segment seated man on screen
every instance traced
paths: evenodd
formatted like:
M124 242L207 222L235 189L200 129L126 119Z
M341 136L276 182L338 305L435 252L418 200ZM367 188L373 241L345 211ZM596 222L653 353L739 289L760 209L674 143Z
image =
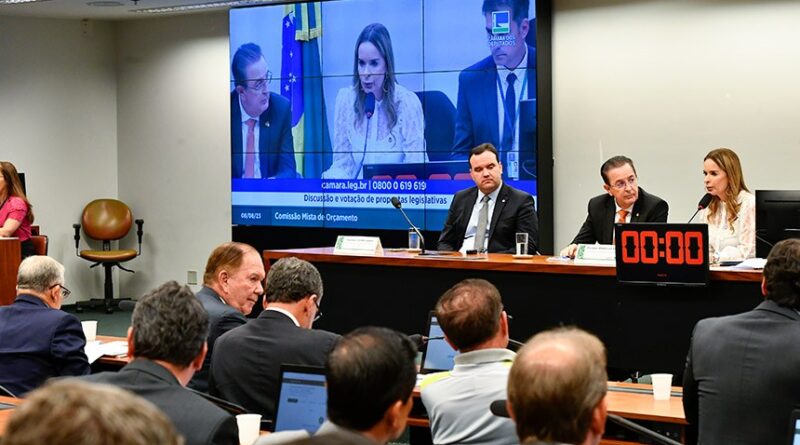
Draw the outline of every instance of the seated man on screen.
M232 178L293 178L297 177L294 151L290 104L288 100L280 95L269 91L269 84L272 80L272 75L259 46L253 43L248 43L241 46L234 55L232 63L232 70L235 88L231 93L231 122Z
M438 242L438 249L445 251L459 251L476 250L481 252L502 253L515 253L515 234L519 232L528 233L528 253L536 254L538 239L538 220L534 205L534 199L530 194L503 183L501 177L503 169L496 148L489 143L479 145L471 150L469 161L470 165L470 174L476 186L456 193L452 201L445 224Z
M8 391L19 398L43 384L48 378L60 376L78 376L90 373L90 367L84 349L86 342L81 324L77 317L61 310L63 300L70 294L64 285L64 266L48 256L30 256L20 263L17 278L17 296L13 304L0 307L0 386L6 390L0 390L1 395Z
M683 383L683 403L687 422L698 429L697 444L786 444L788 418L792 410L800 405L800 303L800 239L789 239L777 243L772 249L763 270L761 289L764 300L752 310L741 314L700 320L695 326L686 362Z
M279 259L271 266L267 276L267 283L264 303L265 309L257 318L222 335L216 342L211 367L210 394L241 405L250 412L261 414L266 419L274 418L279 389L280 367L282 363L312 366L324 366L328 355L340 336L327 331L312 329L313 322L321 316L320 308L323 291L322 279L317 269L309 262L293 257Z
M453 157L463 159L471 148L482 143L491 143L498 148L500 161L506 166L505 177L520 178L520 165L535 164L533 153L520 153L519 129L521 125L535 127L535 123L527 124L520 121L520 99L536 99L536 49L526 44L527 34L532 31L529 21L529 0L483 0L482 12L485 17L487 37L491 55L460 72L453 149Z
M238 428L234 417L200 395L184 387L197 369L201 367L207 350L208 316L189 288L170 281L153 290L138 301L134 310L127 336L128 354L133 360L117 372L105 372L84 377L84 381L115 385L140 396L164 412L179 432L184 436L186 445L225 444L238 445Z
M196 372L188 386L193 389L203 392L208 392L208 381L213 350L217 338L226 332L247 322L245 315L250 314L255 304L263 293L263 282L265 278L264 264L258 252L251 245L235 242L226 242L215 248L208 258L203 277L203 288L195 295L209 315L208 352L204 360L202 368Z
M587 218L572 243L561 251L561 255L574 258L578 244L612 244L613 240L615 223L645 222L667 222L668 212L668 203L662 199L646 192L639 186L636 171L632 160L624 156L614 156L602 164L600 173L604 181L603 189L608 193L592 198L589 202Z
M361 327L342 337L328 357L326 384L328 396L327 403L328 420L321 426L314 437L295 443L306 445L321 444L382 445L399 437L405 430L409 413L413 404L412 392L416 382L416 347L405 335L387 328L379 327ZM258 442L270 443L268 435Z
M443 294L436 305L435 312L447 342L460 353L454 357L455 365L453 370L429 375L421 383L421 398L429 417L433 444L518 444L513 422L489 414L488 407L495 400L505 399L508 374L516 354L506 348L509 342L508 321L498 289L486 280L478 279L467 279L457 284Z
M605 348L600 340L593 335L574 327L564 327L538 333L521 348L509 374L506 410L515 423L520 443L542 445L598 445L604 433L607 414L607 381Z

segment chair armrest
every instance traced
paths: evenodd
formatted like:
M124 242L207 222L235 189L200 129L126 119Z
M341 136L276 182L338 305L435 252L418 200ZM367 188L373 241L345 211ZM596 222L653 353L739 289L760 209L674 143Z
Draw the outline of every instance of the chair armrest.
M75 243L76 255L79 256L79 250L80 234L81 224L73 224L74 232L74 239Z
M143 228L144 220L142 219L136 219L135 222L137 226L138 248L138 255L141 255L141 250L143 235Z

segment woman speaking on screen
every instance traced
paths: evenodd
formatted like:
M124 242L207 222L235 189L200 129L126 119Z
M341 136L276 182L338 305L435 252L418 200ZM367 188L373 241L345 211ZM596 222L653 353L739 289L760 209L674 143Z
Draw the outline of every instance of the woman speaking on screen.
M17 237L21 242L21 255L23 259L34 254L34 248L31 238L31 225L34 219L31 205L25 196L19 176L15 167L12 163L0 160L0 237Z
M363 166L367 164L387 164L420 163L428 160L425 148L423 111L417 95L397 83L395 75L395 63L391 40L388 31L382 24L375 23L366 26L357 39L354 58L353 85L339 90L336 98L332 166L322 174L324 179L354 179L363 177Z
M711 257L714 262L748 259L755 256L755 197L749 191L745 183L739 158L735 152L727 148L719 148L709 152L704 159L703 173L706 191L713 197L709 205L701 214L701 221L709 225L709 246Z

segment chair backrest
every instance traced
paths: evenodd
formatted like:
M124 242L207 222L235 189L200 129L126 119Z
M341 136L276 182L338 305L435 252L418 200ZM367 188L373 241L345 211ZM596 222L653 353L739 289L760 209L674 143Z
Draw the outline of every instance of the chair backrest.
M86 235L91 238L105 241L121 239L128 233L132 225L133 219L131 211L129 207L121 201L114 199L98 199L87 204L83 211L82 220L82 226Z
M31 236L31 240L34 247L34 251L36 255L47 255L48 251L48 237L44 235L35 235Z
M425 125L424 135L426 143L426 150L430 161L450 160L451 156L455 127L456 109L448 97L441 91L434 90L416 92L422 106Z

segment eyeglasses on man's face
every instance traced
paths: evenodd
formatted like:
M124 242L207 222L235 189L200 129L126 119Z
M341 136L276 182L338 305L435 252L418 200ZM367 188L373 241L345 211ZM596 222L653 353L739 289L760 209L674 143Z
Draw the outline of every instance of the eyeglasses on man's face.
M626 180L622 179L617 181L613 184L612 183L612 187L619 190L624 190L628 185L632 188L636 187L637 181L636 177L635 176L631 176Z
M61 289L62 298L66 299L71 293L72 292L68 289L62 284L54 284L48 289L52 289L56 287L60 287Z
M313 298L312 296L316 309L316 314L313 320L313 323L317 321L322 317L322 313L320 309L319 300L320 299L318 296L314 296Z
M265 78L257 79L253 79L249 80L246 84L248 89L258 92L264 92L270 83L271 84L273 79L273 75L271 71L267 71Z

